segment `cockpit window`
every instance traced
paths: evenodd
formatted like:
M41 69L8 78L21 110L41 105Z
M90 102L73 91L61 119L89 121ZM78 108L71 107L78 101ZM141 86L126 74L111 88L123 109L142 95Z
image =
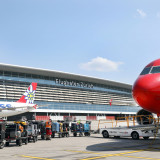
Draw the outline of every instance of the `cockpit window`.
M153 67L151 71L151 73L160 73L160 66L155 66L157 67Z
M148 67L144 68L140 75L142 75L149 74L149 73L151 69L151 67Z

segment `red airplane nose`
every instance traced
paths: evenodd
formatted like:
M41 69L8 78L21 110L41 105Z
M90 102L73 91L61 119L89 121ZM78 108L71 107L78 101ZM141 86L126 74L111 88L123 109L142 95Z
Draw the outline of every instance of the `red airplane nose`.
M148 111L155 113L160 113L160 80L159 76L157 77L155 73L155 75L151 74L146 74L148 75L143 75L139 76L135 83L134 83L132 91L133 93L133 97L138 104L143 108Z

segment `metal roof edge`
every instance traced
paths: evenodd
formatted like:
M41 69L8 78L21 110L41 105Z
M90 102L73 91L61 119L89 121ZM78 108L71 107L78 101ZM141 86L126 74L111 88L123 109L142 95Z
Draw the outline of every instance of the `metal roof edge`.
M47 69L37 68L24 66L14 65L10 64L0 63L0 69L4 69L5 70L6 68L6 66L9 71L15 71L20 72L19 69L20 69L24 72L29 73L36 74L40 73L45 75L48 76L51 74L59 76L60 78L64 78L63 77L67 79L67 78L71 78L77 80L89 81L89 82L91 81L93 83L99 83L103 84L107 83L111 85L114 85L120 87L124 87L130 89L132 88L132 85L130 84L120 82L116 81L113 81L105 79L94 77L83 75L77 74L66 72L59 71Z

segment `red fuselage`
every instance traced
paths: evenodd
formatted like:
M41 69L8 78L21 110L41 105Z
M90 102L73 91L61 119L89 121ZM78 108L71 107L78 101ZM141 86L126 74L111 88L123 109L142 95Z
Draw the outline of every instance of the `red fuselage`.
M144 109L153 113L160 114L160 59L159 59L157 60L156 60L147 65L141 73L140 75L135 82L133 86L132 93L133 93L133 97L138 104Z

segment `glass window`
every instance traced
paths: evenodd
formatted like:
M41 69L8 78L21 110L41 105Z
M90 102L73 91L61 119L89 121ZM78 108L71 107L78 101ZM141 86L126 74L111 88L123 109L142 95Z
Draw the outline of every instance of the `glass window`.
M34 74L32 74L32 78L37 79L39 78L39 76Z
M49 80L49 76L44 76L45 81L46 80Z
M148 67L144 68L140 75L142 75L149 74L151 67Z
M157 67L153 67L151 71L151 73L160 73L160 66L155 66Z
M18 73L16 72L12 72L12 77L18 77Z
M39 74L39 79L44 79L44 76L40 75Z
M51 77L48 78L53 81L55 80L55 78Z
M31 78L31 74L26 74L26 78Z
M3 71L0 71L0 76L3 76Z
M24 78L25 78L25 74L23 73L19 73L19 77Z
M4 72L4 76L11 76L11 72L5 71Z

